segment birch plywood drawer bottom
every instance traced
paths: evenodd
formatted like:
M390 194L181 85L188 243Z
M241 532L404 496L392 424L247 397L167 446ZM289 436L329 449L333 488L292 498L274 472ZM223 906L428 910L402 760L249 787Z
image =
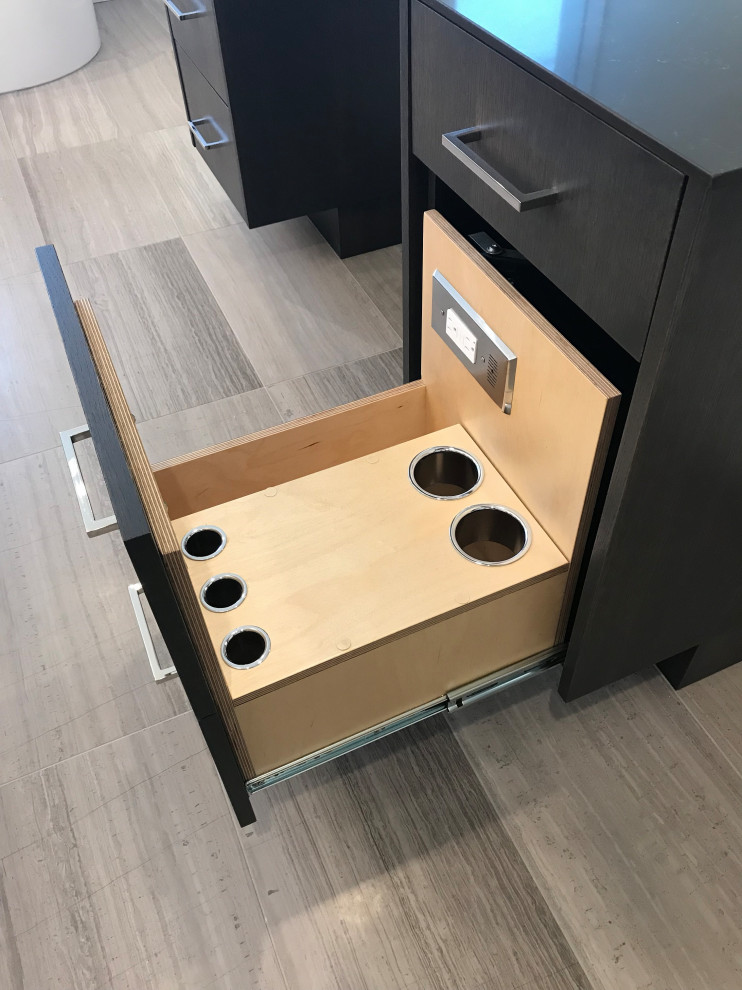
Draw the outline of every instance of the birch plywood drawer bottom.
M375 397L154 466L149 465L89 304L76 304L90 368L75 371L91 430L125 542L192 702L207 733L218 723L247 788L257 788L397 725L443 708L487 679L560 643L619 394L437 214L426 215L422 380ZM91 401L89 371L94 368L100 395Z

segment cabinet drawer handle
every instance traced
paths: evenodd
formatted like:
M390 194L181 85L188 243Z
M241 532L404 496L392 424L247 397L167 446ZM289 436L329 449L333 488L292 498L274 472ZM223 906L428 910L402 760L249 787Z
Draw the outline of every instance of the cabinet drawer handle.
M144 594L141 583L136 583L128 586L130 598L146 653L155 681L161 681L178 674L174 665L163 669L159 663L152 638L140 599Z
M180 21L184 21L200 17L208 13L206 6L202 4L198 3L194 10L185 12L180 9L173 0L164 0L165 5L174 15Z
M90 537L98 536L118 529L116 518L112 515L99 519L95 518L91 504L74 447L74 442L91 437L90 431L86 424L71 430L61 431L60 436L62 446L74 487L86 534Z
M225 145L229 143L229 137L216 122L211 116L188 120L188 125L192 133L199 144L204 150L209 150L213 148ZM207 141L199 131L199 127L205 124L209 124L219 135L219 139L215 141Z
M442 134L442 143L445 148L504 201L518 212L522 212L555 203L559 195L555 189L547 189L527 193L523 192L485 161L471 146L483 138L483 129L479 127L471 127Z

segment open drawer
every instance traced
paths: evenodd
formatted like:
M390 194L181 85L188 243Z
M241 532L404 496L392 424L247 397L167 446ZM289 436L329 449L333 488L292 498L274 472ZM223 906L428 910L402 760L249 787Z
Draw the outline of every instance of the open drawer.
M563 636L580 557L619 399L619 393L435 212L425 216L422 380L321 414L150 466L89 302L72 303L53 248L39 249L41 263L122 537L241 822L251 821L248 793L409 723L465 701L552 660Z

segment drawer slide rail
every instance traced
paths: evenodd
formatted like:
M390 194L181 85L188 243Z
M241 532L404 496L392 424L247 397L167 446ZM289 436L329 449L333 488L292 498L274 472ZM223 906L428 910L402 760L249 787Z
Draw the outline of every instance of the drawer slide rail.
M409 727L434 715L453 711L489 697L505 688L524 681L561 663L566 651L566 645L561 645L542 652L478 680L469 683L424 705L401 714L368 729L256 777L247 782L248 793L253 793L286 780L352 752L368 744Z

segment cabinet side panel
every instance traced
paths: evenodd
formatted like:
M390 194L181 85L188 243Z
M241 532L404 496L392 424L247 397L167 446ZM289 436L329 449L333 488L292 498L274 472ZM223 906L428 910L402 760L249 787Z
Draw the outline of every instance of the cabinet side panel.
M694 235L684 245L682 278L668 289L668 330L649 380L640 378L635 399L642 401L641 422L632 423L633 404L626 430L632 441L631 451L620 451L615 473L621 484L609 493L577 616L560 689L565 699L575 698L644 667L699 647L699 663L714 644L740 642L732 633L739 628L742 597L742 529L738 510L742 501L742 353L740 338L739 272L742 268L742 173L734 173L714 183L699 210L700 221L693 216ZM741 659L730 647L726 666ZM713 668L725 665L715 654Z

